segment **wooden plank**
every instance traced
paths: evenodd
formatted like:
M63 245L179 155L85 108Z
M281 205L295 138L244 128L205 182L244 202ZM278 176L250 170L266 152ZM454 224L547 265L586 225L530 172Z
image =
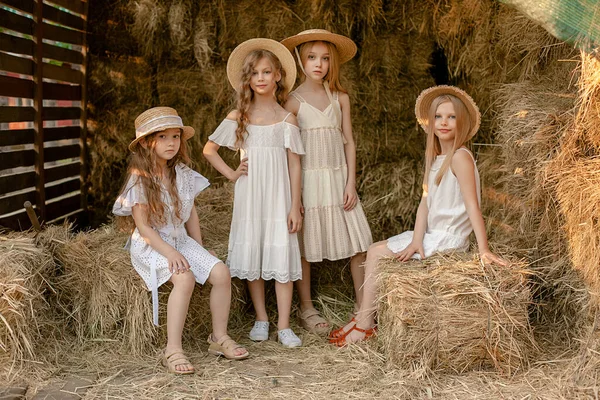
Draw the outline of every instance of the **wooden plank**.
M6 193L20 190L35 186L35 172L31 171L31 172L24 173L4 176L0 177L0 192Z
M0 158L0 170L8 169L13 168L24 166L32 166L35 161L35 152L32 150L24 150L20 151L8 152L3 152Z
M79 191L81 186L81 182L79 176L74 179L70 180L54 185L48 186L45 188L46 192L46 199L50 200L75 191Z
M23 208L23 212L10 216L11 217L0 218L0 226L17 231L18 230L25 230L31 228L31 223L27 214ZM27 397L23 397L24 400Z
M36 197L36 192L32 187L32 191L11 196L0 199L0 215L1 215L13 212L22 208L25 201L30 201L31 203L35 203Z
M46 212L47 220L50 221L65 215L73 211L78 210L81 202L79 193L72 196L66 198L46 205Z
M35 43L31 39L22 38L10 35L4 33L0 33L0 50L17 54L22 54L32 56L34 52Z
M80 71L67 67L65 67L44 63L43 68L43 78L66 82L77 84L81 84L83 75Z
M84 9L85 11L85 4L83 1L79 0L49 0L49 2L56 4L69 10L79 14L85 14Z
M0 51L0 70L6 71L13 72L24 75L33 75L33 61L30 59L14 56Z
M62 11L55 7L45 4L44 3L43 12L43 18L57 23L61 25L80 30L84 30L84 20L79 16Z
M81 100L82 96L82 87L79 85L73 85L44 82L43 85L44 85L43 90L45 99L64 100Z
M35 203L37 206L38 215L43 222L46 218L45 177L44 130L42 114L44 110L43 83L43 40L44 36L43 9L43 0L37 0L34 14L34 18L36 23L35 38L35 45L34 59L36 67L34 76L35 90L34 104L37 111L35 114L34 128L35 132L34 149L35 160L34 161L34 167L36 175L36 196Z
M42 116L44 121L53 120L71 120L80 119L81 112L81 108L63 107L44 107L42 111Z
M74 145L63 146L46 148L45 147L44 152L45 162L55 161L60 160L71 158L79 158L81 149L79 143Z
M0 8L0 21L2 21L0 24L1 27L27 35L33 35L34 31L34 23L33 19L25 17L10 11Z
M34 4L34 0L0 0L0 3L4 4L14 9L19 9L17 10L23 11L30 14L33 14Z
M0 95L2 96L24 98L30 98L30 99L34 97L34 88L35 86L32 80L16 78L2 75L0 75Z
M45 170L47 181L50 182L76 176L80 174L81 166L79 162L71 163L52 167Z
M60 42L81 45L84 41L84 37L85 33L77 31L46 23L43 23L43 27L44 39L47 39Z
M68 62L74 64L82 64L84 59L83 54L79 51L72 50L45 43L43 45L43 57L59 61Z
M32 107L3 106L0 106L0 122L16 122L33 121L35 117L35 109Z
M82 47L82 53L84 56L84 61L82 67L82 72L84 76L82 80L82 93L81 106L82 110L81 119L81 125L80 146L81 150L80 155L80 160L81 164L80 175L82 183L81 192L81 201L80 206L83 211L83 222L87 222L89 218L87 197L88 191L87 178L89 173L88 160L87 133L87 115L88 75L88 59L89 51L87 39L88 37L86 33ZM88 32L89 12L89 1L86 1L84 5L84 10L83 14L84 20L84 31Z
M0 146L9 146L33 143L34 137L34 129L22 129L20 130L10 130L0 131Z
M79 126L70 126L66 127L58 127L50 128L46 127L45 129L44 136L45 142L68 139L78 139L80 135L81 129Z

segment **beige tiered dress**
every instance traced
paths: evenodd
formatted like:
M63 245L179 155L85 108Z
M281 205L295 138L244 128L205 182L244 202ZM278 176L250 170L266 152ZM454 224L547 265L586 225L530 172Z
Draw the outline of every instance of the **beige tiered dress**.
M296 92L291 93L300 103L297 119L300 127L302 140L306 154L302 158L303 182L302 198L305 211L303 229L299 236L302 255L310 262L319 262L325 259L336 260L347 258L359 253L367 251L372 242L372 235L365 215L359 200L354 209L346 212L343 208L343 201L348 172L344 148L344 140L341 128L341 110L337 93L333 93L330 105L322 111L308 103Z

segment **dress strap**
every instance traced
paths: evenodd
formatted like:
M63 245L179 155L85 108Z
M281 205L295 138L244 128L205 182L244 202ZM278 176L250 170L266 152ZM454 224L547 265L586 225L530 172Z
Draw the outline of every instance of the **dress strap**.
M283 122L284 122L288 119L287 118L293 113L289 112L282 121Z
M476 164L476 160L475 160L474 156L470 150L464 147L460 147L457 151L462 150L466 151L470 156L475 164Z
M300 102L303 103L301 102L306 102L306 100L301 96L295 92L291 92L290 95L291 95L295 98Z
M336 122L339 123L339 124L341 128L342 121L342 117L339 112L337 107L335 107L334 100L334 99L330 90L328 81L324 81L323 84L325 90L332 107L334 111L334 114L337 120ZM338 92L333 92L336 93Z

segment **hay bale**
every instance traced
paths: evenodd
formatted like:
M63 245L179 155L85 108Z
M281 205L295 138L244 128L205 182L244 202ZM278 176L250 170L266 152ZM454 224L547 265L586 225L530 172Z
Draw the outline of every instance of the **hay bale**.
M53 290L49 283L49 276L54 272L54 263L49 252L43 248L37 246L33 233L11 233L0 235L0 359L8 358L7 366L15 362L22 362L25 358L36 359L38 355L36 350L41 341L48 338L49 334L48 328L52 325L52 313L45 299L49 291Z
M422 262L414 261L402 264L391 259L383 259L379 264L381 294L378 307L379 335L382 347L390 363L400 368L408 368L419 374L426 374L431 371L439 371L459 373L472 369L492 368L501 373L512 374L525 368L535 343L528 319L528 307L531 303L531 295L527 282L528 271L522 262L514 263L508 268L483 266L475 255L469 254L436 255Z

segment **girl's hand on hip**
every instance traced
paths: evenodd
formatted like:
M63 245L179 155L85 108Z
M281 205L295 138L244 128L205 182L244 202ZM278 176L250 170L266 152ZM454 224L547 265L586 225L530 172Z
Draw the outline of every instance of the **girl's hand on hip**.
M506 266L509 264L508 261L494 254L491 251L487 250L486 251L480 252L480 257L481 261L485 264L496 264L502 266Z
M173 251L167 254L166 257L168 261L168 268L171 273L179 274L187 272L190 268L189 263L181 253L174 249Z
M421 257L421 259L425 259L424 250L422 243L411 242L406 248L395 255L395 259L404 262L410 260L413 255L417 252Z
M242 176L247 176L248 174L248 159L249 158L245 157L241 160L240 164L236 170L235 170L230 178L229 177L230 181L235 182Z
M345 211L350 211L357 205L358 201L358 196L354 185L347 184L344 193L344 203L343 207Z
M294 208L289 212L288 217L288 228L290 233L295 233L301 230L302 226L302 218L303 220L302 214L300 208Z

